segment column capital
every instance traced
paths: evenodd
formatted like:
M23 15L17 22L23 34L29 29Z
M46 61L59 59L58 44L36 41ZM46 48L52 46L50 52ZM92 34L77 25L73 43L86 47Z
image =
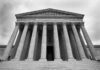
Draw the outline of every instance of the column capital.
M61 22L64 24L69 23L67 22Z
M64 24L69 25L69 22L62 22L62 26Z
M24 25L29 25L29 23L25 23Z
M69 22L70 24L79 25L84 25L84 22Z
M84 26L84 22L83 24L80 24L80 26Z
M69 23L73 26L76 24L73 23Z
M18 25L19 27L20 23L21 22L15 22L17 26Z
M47 25L47 23L45 21L43 25Z
M18 24L20 27L21 24L26 25L29 25L31 23L27 22L15 22L17 26ZM24 23L25 24L23 24L23 23Z

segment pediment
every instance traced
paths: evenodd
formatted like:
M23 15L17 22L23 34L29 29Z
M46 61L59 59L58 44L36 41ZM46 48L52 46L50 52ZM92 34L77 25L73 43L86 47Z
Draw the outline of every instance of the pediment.
M47 17L45 18L52 17L68 17L79 18L83 18L83 16L85 15L81 14L70 12L60 10L48 8L49 9L44 9L35 11L29 12L18 14L16 14L16 17L19 18L32 17L38 18L41 17Z

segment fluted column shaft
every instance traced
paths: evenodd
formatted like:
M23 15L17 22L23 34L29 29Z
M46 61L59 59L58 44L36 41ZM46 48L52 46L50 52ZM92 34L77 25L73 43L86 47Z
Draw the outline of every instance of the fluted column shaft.
M65 41L66 46L68 55L68 59L74 59L71 46L70 41L68 34L68 32L66 24L63 24L63 30Z
M34 50L36 42L37 29L37 24L34 24L32 34L30 45L28 56L27 60L33 60L34 52Z
M78 47L81 59L82 59L86 58L82 45L80 41L80 39L76 28L74 24L70 25L72 26L72 30L74 34L77 45L77 47Z
M19 29L19 33L17 37L15 45L12 52L11 53L11 59L14 58L15 55L19 44L22 33L21 29L20 31Z
M32 31L28 30L26 35L23 47L21 55L20 60L22 60L26 59L27 52L29 47L30 42L30 38L31 32Z
M69 29L69 34L71 42L70 42L73 49L71 50L73 50L73 54L76 59L80 59L80 55L78 49L77 44L75 40L75 37L72 31L72 29Z
M47 42L47 25L45 24L43 24L43 28L42 39L41 51L41 55L40 60L42 59L46 60L46 54Z
M14 59L16 60L20 60L21 55L24 45L25 38L27 33L28 28L28 24L25 24L21 38L17 51Z
M12 47L17 34L19 27L18 23L17 25L16 25L14 30L8 43L7 47L4 52L4 54L1 60L7 60L8 57L10 53L10 51Z
M55 60L57 59L61 59L60 52L59 42L58 33L57 24L55 24L54 23L53 28L54 34L53 32L54 36L54 48Z
M96 52L92 43L86 30L84 27L83 23L81 26L81 29L83 33L85 39L89 48L91 54L93 58L93 59L97 60L96 56L97 56Z
M88 59L89 57L90 59L88 50L85 44L82 36L80 32L80 29L78 29L78 32L80 40L82 44L84 50L87 57Z

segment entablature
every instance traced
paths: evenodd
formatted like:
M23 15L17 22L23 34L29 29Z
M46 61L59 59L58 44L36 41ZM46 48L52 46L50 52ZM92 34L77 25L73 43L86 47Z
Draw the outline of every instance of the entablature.
M83 22L83 20L81 19L18 19L17 22L26 22L24 23L31 22L44 22L42 23L51 22L65 22L63 23L68 22Z
M59 21L53 22L54 21L47 22L49 21L42 22L44 21L17 21L16 24L24 24L22 25L27 24L76 24L74 25L80 24L78 25L83 24L84 26L84 22L82 21L75 21L77 22L73 21L75 22L68 21L64 22L63 20L63 22Z

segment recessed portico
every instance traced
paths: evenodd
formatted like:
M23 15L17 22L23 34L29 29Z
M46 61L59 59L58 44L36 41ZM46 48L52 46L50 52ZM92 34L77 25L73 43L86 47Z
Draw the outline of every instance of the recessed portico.
M34 23L30 22L17 22L15 26L20 28L18 30L22 32L21 35L22 33L19 44L17 47L19 48L14 49L16 52L15 57L12 59L10 60L29 60L33 61L36 60L36 61L44 59L44 60L49 61L55 61L57 59L58 61L58 59L63 61L72 59L75 60L90 59L90 60L92 59L88 58L90 55L87 57L85 57L89 54L86 53L87 51L83 49L88 47L83 47L82 43L80 39L83 39L79 37L78 33L80 33L78 29L80 28L81 30L81 25L82 27L84 23L83 22L79 23L76 23L78 24L71 22L73 23L69 22L71 23L65 22L32 22ZM6 48L4 56L3 58L5 59L7 58L9 54L7 53L6 53L8 50L7 49L11 50L10 47L8 48ZM69 37L70 34L69 34L71 31L75 39L75 43L70 43L74 41L71 40L72 37L71 36ZM88 49L91 50L91 51L91 58L92 56L95 61L97 59L93 57L96 55L92 54L95 53L96 52L92 52L93 49L94 51L93 47L92 50L91 49ZM78 50L78 54L74 54L75 50L77 52ZM77 50L73 49L73 47L78 49ZM64 57L64 52L67 55L65 56ZM48 32L51 32L51 34L49 33L48 35ZM25 42L25 41L29 41L30 42ZM71 46L74 45L75 45L76 43L76 46ZM13 36L11 39L14 38ZM18 32L17 30L16 33ZM25 53L27 54L22 54ZM81 48L80 46L81 44ZM50 48L51 46L51 50ZM10 56L12 56L11 54ZM62 41L64 42L61 42ZM80 57L77 57L78 56Z

